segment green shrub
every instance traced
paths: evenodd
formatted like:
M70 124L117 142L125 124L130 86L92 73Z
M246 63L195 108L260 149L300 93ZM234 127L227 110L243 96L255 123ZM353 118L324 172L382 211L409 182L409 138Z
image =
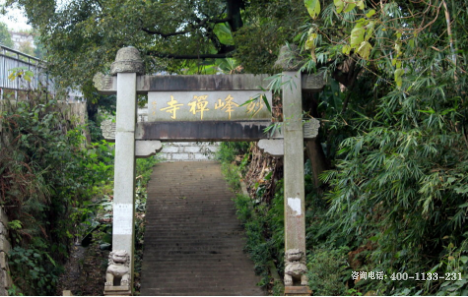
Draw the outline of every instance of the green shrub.
M245 154L248 151L250 144L249 142L222 142L219 147L219 149L217 153L217 159L219 160L223 163L230 163L234 161L236 156Z
M34 98L27 102L22 102L12 105L9 100L2 100L0 156L1 180L0 202L4 207L12 224L9 227L12 250L9 256L9 261L16 294L37 295L54 295L59 275L63 270L62 265L66 262L71 244L85 235L94 212L92 198L97 192L97 188L111 182L113 169L113 154L109 144L105 142L92 144L88 149L84 149L83 129L64 114L57 101Z
M345 284L347 280L351 278L351 271L347 264L347 254L350 250L346 247L338 249L317 249L308 255L308 267L309 287L314 293L314 295L322 296L323 295L333 296L346 295L347 288Z

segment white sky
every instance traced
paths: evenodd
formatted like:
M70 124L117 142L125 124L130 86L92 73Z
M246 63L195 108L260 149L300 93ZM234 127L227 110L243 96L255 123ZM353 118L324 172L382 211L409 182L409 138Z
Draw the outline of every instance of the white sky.
M14 31L29 30L33 27L27 24L27 18L23 10L17 9L19 8L13 9L9 9L7 10L7 14L5 15L0 14L0 21L6 24L7 24L8 27L10 31ZM4 4L4 0L0 0L0 7Z
M24 30L30 30L33 28L27 24L28 20L24 11L24 9L14 8L9 8L5 16L0 13L0 21L8 25L10 31L15 31L13 32ZM68 4L72 0L57 0L56 3L58 10ZM0 8L5 4L5 0L0 0Z

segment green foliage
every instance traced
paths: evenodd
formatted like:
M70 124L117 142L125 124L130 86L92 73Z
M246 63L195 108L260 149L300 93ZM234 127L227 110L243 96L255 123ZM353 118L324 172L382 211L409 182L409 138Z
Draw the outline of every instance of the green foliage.
M18 67L16 68L12 68L8 70L11 73L8 75L8 79L12 81L16 79L23 79L28 82L31 82L31 80L34 74L32 71L28 70L28 68L26 67Z
M221 161L223 163L232 163L235 159L237 155L242 155L246 153L250 145L250 143L246 142L222 142L219 148L217 155L217 159Z
M137 179L141 179L141 184L146 186L148 183L153 170L153 168L158 162L158 158L157 160L154 156L149 158L138 158L136 161L136 173Z
M238 218L243 224L246 232L247 242L245 249L249 254L254 263L254 269L257 275L262 277L258 285L264 287L270 285L270 269L284 270L284 216L283 195L281 190L275 197L270 205L255 203L250 197L238 194L235 200ZM279 293L281 286L277 283L274 287L273 292Z
M44 59L48 61L50 73L57 77L56 81L63 86L80 86L91 80L96 72L108 72L117 50L124 46L133 45L141 51L148 73L163 71L171 73L184 73L188 69L195 70L199 73L213 74L217 72L216 67L210 67L219 58L236 58L242 66L239 70L255 73L272 73L279 49L286 42L291 42L299 32L308 14L302 1L245 1L224 0L204 1L178 0L169 2L151 1L112 0L104 1L78 0L68 1L66 5L61 5L59 0L12 0L6 2L5 7L13 6L17 4L24 8L31 23L40 33L40 41L46 53Z
M320 12L321 8L320 5L320 1L316 0L304 0L304 3L310 16L314 19L315 19Z
M57 265L48 251L49 244L42 238L33 238L28 248L17 246L9 252L9 264L16 275L22 275L22 280L18 283L24 290L25 286L29 287L37 293L37 295L50 295L50 292L54 292L55 287L58 281L58 277L63 270L61 266Z
M221 169L224 176L230 187L233 191L239 191L241 187L239 179L240 177L240 173L239 169L236 165L228 163L222 163Z
M250 143L246 142L222 142L219 147L216 157L222 164L222 170L223 174L229 185L234 191L240 191L240 174L244 171L249 158L249 154L246 154L247 150L249 149ZM243 153L244 155L242 160L238 166L234 164L236 159L240 158Z
M430 270L432 271L439 270L445 271L444 275L445 279L440 286L439 290L437 291L437 295L446 296L460 295L465 296L468 294L468 257L467 253L468 249L468 232L462 235L465 239L458 248L452 243L450 243L445 247L447 252L442 258L440 263Z
M224 23L220 23L215 25L213 31L217 36L220 42L226 45L233 45L234 41L232 36L232 32L228 24Z
M424 3L389 1L378 8L369 3L336 1L325 2L319 17L309 21L300 40L311 53L305 68L321 69L332 76L331 83L320 96L318 111L322 119L326 155L335 169L323 174L322 178L329 191L323 198L320 194L307 196L312 209L308 213L307 246L349 247L355 258L350 260L354 270L377 270L389 275L398 272L405 273L437 272L441 275L454 271L466 275L463 253L466 249L467 167L467 139L466 62L466 18L456 12L467 7L466 1L439 2L434 6ZM353 289L363 293L371 291L378 294L431 294L465 294L466 282L457 280L441 281L377 281L367 280L356 283Z
M271 274L271 269L284 271L284 211L282 185L282 180L276 181L278 191L271 200L267 199L269 202L265 204L263 197L266 193L266 183L271 183L273 174L270 171L261 181L254 183L253 187L256 193L254 198L241 194L237 194L234 200L236 207L237 216L243 225L246 233L247 241L245 248L253 261L256 274L261 276L261 281L257 284L262 287L271 289L272 293L276 295L281 295L284 289L280 280L273 281ZM243 171L250 159L250 153L244 155L238 166L233 161L235 156L241 153L245 153L248 148L252 148L249 143L222 143L218 152L218 157L222 163L223 174L233 190L240 191L240 176L239 172Z
M337 249L315 249L312 253L308 255L308 267L309 287L314 293L314 295L323 296L323 295L334 296L347 295L347 288L345 284L351 277L351 271L347 263L347 254L350 248L344 247Z
M17 292L29 295L53 295L62 266L68 257L69 246L75 239L84 236L87 229L81 223L88 221L92 212L90 199L95 193L96 187L110 180L111 176L113 158L107 144L95 144L89 151L84 150L82 129L75 124L73 118L67 116L66 107L55 101L48 101L31 95L31 101L10 105L9 100L3 100L1 118L2 132L1 136L0 165L2 172L0 176L1 191L1 204L5 207L10 221L9 228L11 241L13 248L10 257L10 265Z
M235 57L248 73L270 73L280 46L287 42L301 43L306 52L304 71L321 70L329 80L323 91L313 99L317 104L314 117L321 118L320 142L333 169L321 175L325 185L319 190L307 182L307 245L312 256L308 259L312 278L318 278L322 270L334 272L331 282L310 284L323 292L358 295L370 292L387 295L418 294L443 294L466 295L467 231L466 219L468 187L467 130L467 61L466 16L467 2L463 0L426 2L384 1L377 5L369 1L251 1L242 13L243 25L226 27L225 23L199 28L200 16L225 17L226 1L179 1L168 3L153 1L105 1L104 5L89 1L73 1L62 11L53 9L54 1L21 1L32 21L40 27L49 51L53 72L62 77L65 85L89 80L98 69L106 71L118 48L131 44L142 50L149 74L162 68L171 72L216 73L221 68L212 60L192 62L153 59L158 53L213 54L232 42L236 47ZM248 235L248 250L255 262L257 272L263 276L261 285L268 284L268 262L273 260L281 272L283 244L281 185L273 199L267 201L266 175L252 185L256 200L238 197L237 204ZM347 279L333 263L342 261L346 250L351 251L352 270L381 271L389 275L398 271L410 274L426 272L461 273L463 280L416 281L410 280L396 282L389 280L348 282L349 290L342 287ZM39 166L34 176L34 197L25 199L40 215L47 212L49 192L54 195L73 170L56 180L48 174L48 166ZM15 135L32 157L39 153L38 164L46 157L55 165L62 157L53 149L53 158L36 148L34 132ZM220 159L231 164L240 152L235 143L221 146ZM23 192L32 186L17 178L17 183L10 183L10 199ZM189 33L163 37L159 34L144 33L141 26L165 33L185 30ZM236 181L238 169L228 165L229 180ZM237 69L231 59L222 62L225 69ZM23 224L14 231L18 233L27 225L23 219L18 219ZM49 179L60 186L43 186ZM72 177L73 183L87 174ZM306 172L306 182L311 176L310 167ZM34 111L27 121L34 121ZM20 171L11 161L11 168Z
M239 220L240 221L244 224L245 224L251 220L252 218L253 212L251 198L242 194L237 194L235 199L234 200L236 207L236 213Z
M284 286L281 280L275 280L273 284L272 291L272 295L275 296L283 296L284 294Z
M247 243L245 249L249 254L254 263L254 267L256 274L262 277L258 285L264 287L270 284L270 268L272 267L281 271L285 270L283 261L284 255L284 225L283 214L284 212L282 195L276 195L272 207L262 204L254 205L250 197L250 206L244 204L243 208L238 208L238 214L250 219L244 223L244 227L246 231L247 239ZM246 216L249 207L252 214ZM236 205L241 206L238 202ZM272 260L274 264L271 265Z
M12 41L10 33L9 34L7 25L1 22L0 23L0 45L3 45L12 48L13 46L13 41Z
M24 296L24 294L20 293L17 286L13 284L12 284L10 288L8 288L8 295L11 296Z

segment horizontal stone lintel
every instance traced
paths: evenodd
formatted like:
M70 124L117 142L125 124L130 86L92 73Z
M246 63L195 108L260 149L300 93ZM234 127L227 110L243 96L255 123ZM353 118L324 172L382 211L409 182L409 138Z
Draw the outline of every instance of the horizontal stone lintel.
M238 122L232 121L206 121L192 122L177 121L173 122L142 122L137 124L136 139L147 140L174 141L254 141L268 138L268 134L264 133L265 128L267 128L271 122L253 121ZM276 138L282 137L278 135Z
M269 121L201 121L195 122L171 121L169 122L138 122L135 134L135 139L139 141L158 140L162 142L170 141L174 142L191 141L257 141L261 139L283 139L283 135L277 130L273 136L263 131L272 123ZM320 124L319 120L313 119L309 122L303 123L304 139L309 139L317 137ZM109 121L104 121L101 126L104 138L109 141L115 141L115 122Z
M137 76L137 92L140 94L145 94L151 91L155 92L186 91L231 91L254 90L268 89L268 85L270 81L265 79L270 75L262 74L258 75L248 74L236 74L234 75L153 75ZM115 94L117 89L117 78L112 76L107 76L101 73L97 73L93 80L98 91L104 94ZM317 74L302 74L302 90L321 91L325 83L322 72Z

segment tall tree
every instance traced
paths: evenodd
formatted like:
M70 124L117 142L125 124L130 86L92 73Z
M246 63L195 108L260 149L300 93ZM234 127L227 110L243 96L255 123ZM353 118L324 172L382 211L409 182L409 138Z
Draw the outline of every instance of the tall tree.
M91 77L95 73L108 67L120 47L131 45L136 47L143 53L149 73L164 69L173 72L178 72L194 63L201 65L211 64L216 58L236 57L243 66L246 71L256 73L270 72L280 46L287 41L291 42L307 15L302 1L275 1L215 0L211 1L191 0L163 1L137 0L82 0L68 1L60 6L56 0L9 0L8 5L18 3L24 7L32 24L39 29L48 52L51 70L58 75L62 74L64 84L80 84Z
M338 246L342 244L366 250L360 256L362 260L350 259L353 270L384 271L389 279L363 282L357 286L365 291L371 290L380 295L448 294L463 295L467 293L468 258L466 252L468 245L467 210L468 186L468 150L467 55L468 45L466 35L468 1L431 0L427 1L339 1L305 0L311 18L303 32L303 48L311 53L305 67L320 69L330 74L332 78L328 87L320 96L318 110L325 119L322 135L326 135L327 154L336 169L321 175L331 187L327 197L330 203L329 218L337 222L326 229L330 234L328 244ZM395 282L390 277L396 273L407 273L410 277L421 271L437 273L446 279L429 282L408 279ZM447 273L457 273L457 278L445 278Z
M0 23L0 45L3 45L9 47L13 47L13 42L11 38L11 35L8 30L8 26L5 24L1 22Z

